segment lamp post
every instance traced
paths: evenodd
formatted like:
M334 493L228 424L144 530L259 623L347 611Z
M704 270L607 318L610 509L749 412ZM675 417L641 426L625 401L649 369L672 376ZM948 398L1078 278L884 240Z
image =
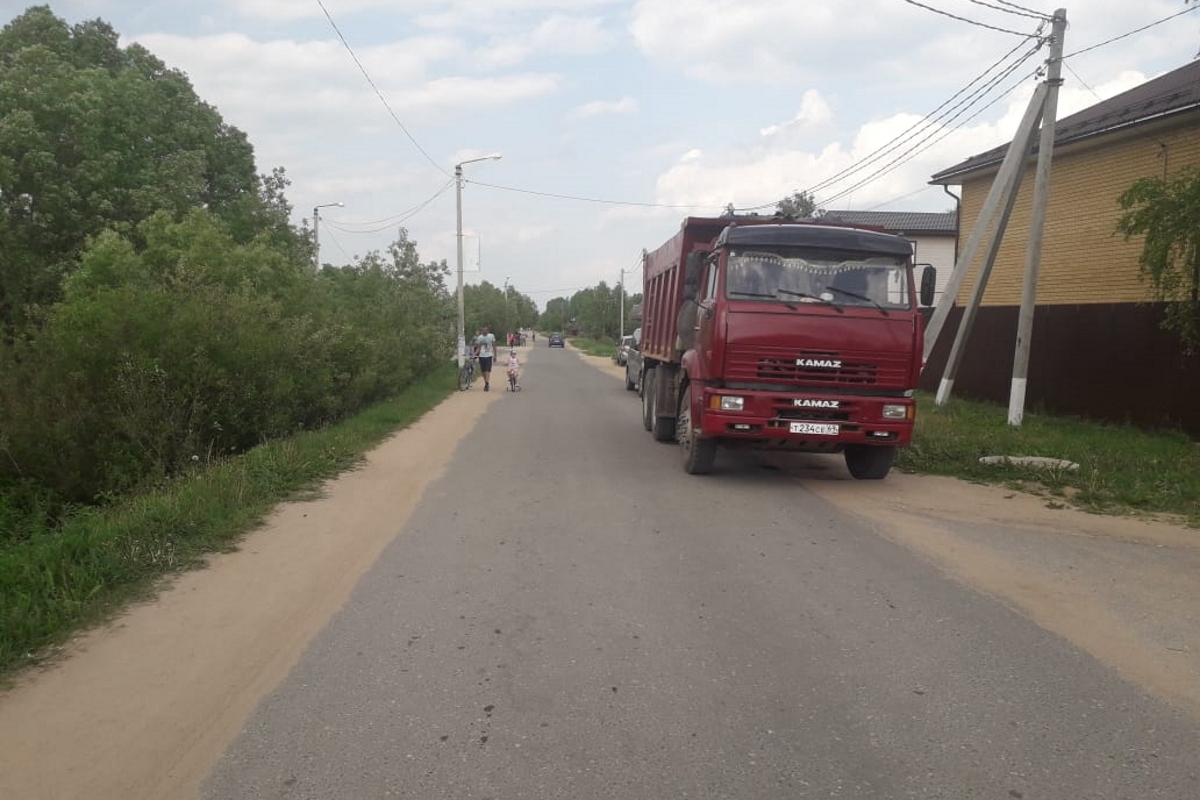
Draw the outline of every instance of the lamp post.
M620 292L619 313L619 341L623 339L624 313L625 287L624 289L624 268L620 269L619 288Z
M314 254L314 269L320 270L319 245L319 209L326 207L344 207L344 202L339 202L316 205L313 209Z
M504 321L505 334L506 336L511 333L512 329L510 322L508 296L509 276L505 276L503 287L503 292L505 304Z
M499 160L502 156L498 152L490 155L465 160L455 164L456 203L457 224L456 228L457 262L457 301L458 323L457 362L459 367L463 367L465 356L465 311L463 289L463 244L462 221L462 194L463 174L462 167L466 164L486 160Z

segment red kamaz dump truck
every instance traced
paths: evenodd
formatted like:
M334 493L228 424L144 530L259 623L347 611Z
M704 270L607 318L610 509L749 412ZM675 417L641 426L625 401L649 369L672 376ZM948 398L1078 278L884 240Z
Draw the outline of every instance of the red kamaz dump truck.
M890 470L898 448L911 442L915 407L913 395L922 368L923 324L915 295L911 244L900 236L859 228L761 217L687 218L671 240L644 256L640 382L644 427L660 441L679 441L687 473L710 472L719 446L843 453L849 472L858 479L882 479ZM934 271L928 266L921 278L921 304L932 303Z

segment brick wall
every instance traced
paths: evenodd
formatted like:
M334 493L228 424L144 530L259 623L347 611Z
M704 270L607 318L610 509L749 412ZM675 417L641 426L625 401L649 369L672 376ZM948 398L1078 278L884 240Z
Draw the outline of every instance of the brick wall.
M1193 115L1166 125L1143 125L1123 134L1112 134L1055 150L1037 294L1038 305L1135 303L1152 300L1149 284L1139 281L1140 238L1127 242L1115 230L1121 210L1116 199L1138 178L1173 174L1184 166L1200 166L1200 116ZM1034 169L1032 160L1023 175L1020 193L983 300L983 306L1019 305L1028 237ZM965 244L996 174L992 172L963 182L961 240ZM959 294L960 305L968 302L980 261L978 255Z

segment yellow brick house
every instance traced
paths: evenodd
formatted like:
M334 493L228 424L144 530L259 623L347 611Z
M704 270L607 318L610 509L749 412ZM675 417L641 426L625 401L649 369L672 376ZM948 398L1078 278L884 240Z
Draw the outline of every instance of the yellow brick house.
M1200 167L1200 61L1196 61L1058 121L1039 276L1026 399L1028 407L1143 425L1180 427L1200 439L1200 357L1183 355L1175 334L1161 330L1163 305L1153 303L1150 285L1139 279L1140 237L1128 242L1115 230L1121 211L1117 198L1137 179L1148 176L1171 176L1184 166ZM1008 402L1030 217L1035 154L1026 167L1019 194L954 385L956 395ZM960 244L970 233L1008 147L1002 147L972 157L933 176L930 183L961 186ZM924 388L936 389L965 304L971 294L979 264L973 264L923 376Z

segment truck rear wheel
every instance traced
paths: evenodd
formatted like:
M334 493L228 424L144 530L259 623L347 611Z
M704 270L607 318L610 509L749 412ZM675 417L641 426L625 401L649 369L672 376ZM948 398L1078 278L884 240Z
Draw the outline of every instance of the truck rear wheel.
M688 474L706 474L712 471L717 450L717 440L700 438L691 418L691 407L692 391L690 384L684 394L677 419L678 437L683 455L683 467Z
M656 371L652 370L646 370L642 380L641 392L643 425L645 430L649 432L653 429L653 405L652 396L654 389Z
M877 480L882 479L888 474L897 454L897 447L880 446L850 445L844 449L844 457L848 470L855 479Z
M655 370L656 377L649 393L651 397L651 432L654 439L660 442L674 442L676 438L676 429L674 417L663 417L659 400L662 389L658 384L667 376Z

